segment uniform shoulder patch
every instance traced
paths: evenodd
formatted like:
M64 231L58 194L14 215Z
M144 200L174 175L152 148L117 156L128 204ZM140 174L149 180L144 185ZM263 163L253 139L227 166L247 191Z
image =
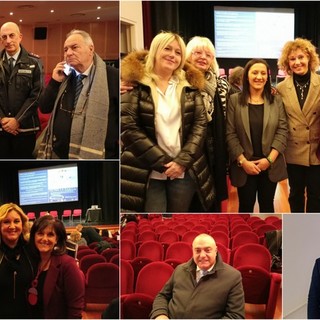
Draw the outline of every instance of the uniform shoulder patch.
M40 58L40 56L34 53L30 52L28 52L28 55L32 57L39 58Z

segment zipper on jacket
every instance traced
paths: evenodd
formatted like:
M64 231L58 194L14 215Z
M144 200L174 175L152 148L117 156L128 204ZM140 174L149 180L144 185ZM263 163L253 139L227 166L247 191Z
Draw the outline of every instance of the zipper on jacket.
M15 301L16 293L16 277L17 273L15 270L13 273L13 298Z

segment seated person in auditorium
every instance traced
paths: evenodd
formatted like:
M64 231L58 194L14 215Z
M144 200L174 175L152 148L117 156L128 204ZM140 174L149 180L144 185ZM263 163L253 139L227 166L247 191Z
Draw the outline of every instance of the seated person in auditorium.
M193 251L193 258L187 262L177 266L172 275L161 291L156 297L153 304L153 308L151 312L151 318L156 319L181 319L185 318L206 319L237 318L245 318L245 305L241 274L231 266L223 262L221 256L217 251L217 247L214 239L209 234L200 234L194 240L192 245Z
M79 223L76 227L76 230L80 232L81 232L83 238L86 240L87 244L88 245L94 242L99 242L103 241L103 239L100 235L99 233L99 229L95 228L91 226L83 226L80 224Z
M86 246L87 244L86 238L82 237L81 231L80 233L78 230L76 230L70 233L70 240L74 242L80 246L81 245L82 245Z
M242 81L244 68L240 66L236 66L238 67L233 68L231 73L228 78L228 81L230 85L229 94L230 95L234 93L242 91L242 87L243 83Z

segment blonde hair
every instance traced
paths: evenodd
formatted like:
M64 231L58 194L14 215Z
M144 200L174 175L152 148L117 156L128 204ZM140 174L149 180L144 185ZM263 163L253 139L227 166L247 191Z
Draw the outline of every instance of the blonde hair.
M316 47L309 40L301 38L296 38L295 40L286 42L282 50L281 55L278 61L278 67L285 72L291 76L292 72L289 66L289 56L292 52L298 50L296 49L301 49L309 58L309 69L314 72L318 69L319 65L319 57L317 53L316 52Z
M187 43L186 50L186 59L189 60L192 53L194 51L197 49L205 49L210 51L213 56L214 57L210 67L218 77L219 75L219 67L218 63L216 59L216 52L213 44L210 39L205 37L195 36Z
M147 74L154 80L158 79L158 76L154 73L155 61L156 54L161 50L165 48L167 45L175 40L177 41L180 47L181 51L181 60L180 64L177 69L173 73L173 75L177 75L180 80L184 78L182 71L182 69L185 63L186 53L185 48L185 44L182 38L178 34L166 31L162 31L154 37L150 45L150 49L146 57L146 64L145 69Z
M74 241L72 242L77 242L81 240L81 233L79 231L75 230L74 232L73 230L70 234L70 240Z
M19 206L13 203L7 203L0 206L0 226L2 222L12 210L19 214L20 217L22 221L22 235L25 241L26 240L27 241L29 237L29 233L30 231L28 222L28 218L27 216Z

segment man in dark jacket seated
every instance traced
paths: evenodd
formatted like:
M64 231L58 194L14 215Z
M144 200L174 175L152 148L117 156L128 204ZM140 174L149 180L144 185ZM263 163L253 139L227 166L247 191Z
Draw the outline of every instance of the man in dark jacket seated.
M83 226L80 224L76 226L76 228L77 230L82 233L82 237L86 239L88 245L94 242L99 242L103 241L103 239L100 235L99 233L99 229L89 226Z
M194 239L192 246L193 250L193 258L187 262L177 266L172 275L161 291L155 298L151 314L151 318L156 319L181 319L185 318L206 319L237 318L245 318L245 306L243 286L240 272L229 265L223 262L221 256L217 251L217 247L215 241L210 235L205 234L201 234Z

